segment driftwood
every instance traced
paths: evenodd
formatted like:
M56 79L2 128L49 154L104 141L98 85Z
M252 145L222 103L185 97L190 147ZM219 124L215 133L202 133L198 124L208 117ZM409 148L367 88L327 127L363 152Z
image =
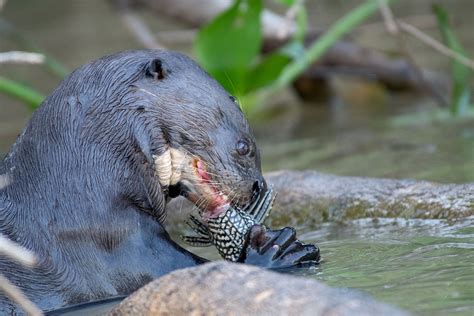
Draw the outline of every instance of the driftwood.
M304 225L312 227L323 222L334 221L342 221L361 218L373 218L377 217L394 218L398 217L407 218L461 220L474 214L474 183L462 184L442 184L424 181L334 176L313 171L279 171L266 174L267 182L273 185L277 196L271 214L265 223L270 227L292 226L297 227ZM169 216L170 229L174 229L192 209L192 205L186 201L181 199L171 201L167 207Z
M150 283L133 294L112 310L111 315L289 315L408 315L392 307L375 301L367 296L355 291L334 289L312 279L280 274L259 268L245 265L222 262L210 263L197 267L180 270L171 273Z
M305 99L320 99L321 95L325 97L328 79L333 75L355 76L379 82L391 89L408 89L425 92L438 91L447 92L449 85L447 78L437 73L421 69L424 78L421 82L419 76L420 70L404 59L390 59L375 50L361 47L348 40L341 40L328 51L319 61L315 63L296 81L294 86L299 95ZM165 15L173 18L191 27L199 27L209 22L214 17L232 4L233 0L127 0L131 6L148 9L159 15ZM288 41L293 35L296 29L295 22L269 10L264 10L262 17L262 23L264 31L264 52L272 52ZM305 40L308 45L318 37L320 32L311 31ZM125 0L114 0L117 2Z
M422 92L431 93L430 89L434 89L448 96L449 79L433 71L415 68L411 63L402 58L390 59L375 50L361 47L347 40L340 40L334 45L316 62L308 69L295 81L294 86L300 96L307 100L315 99L319 99L320 81L326 81L335 75L340 75L348 77L357 77L381 83L386 87L393 90L414 90ZM307 41L308 43L315 39L320 35L310 35ZM424 80L420 80L419 72L421 72Z

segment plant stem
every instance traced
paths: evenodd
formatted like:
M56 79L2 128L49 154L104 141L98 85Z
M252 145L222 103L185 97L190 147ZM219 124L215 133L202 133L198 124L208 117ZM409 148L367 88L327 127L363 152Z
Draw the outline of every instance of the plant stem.
M286 67L276 82L270 89L273 90L277 90L282 88L289 84L294 80L310 66L310 64L319 58L336 42L343 36L361 23L373 14L378 11L378 2L374 0L369 0L354 9L341 19L337 21L334 25L311 45L301 59L295 60Z
M33 41L29 39L16 29L15 26L4 20L0 18L0 32L2 35L10 37L14 41L18 43L22 49L27 51L39 53L45 56L44 65L49 72L61 79L71 72L62 64L57 60L43 52Z
M42 94L35 90L27 86L9 79L0 76L0 92L4 93L17 99L28 105L32 109L36 109L41 103L45 98Z

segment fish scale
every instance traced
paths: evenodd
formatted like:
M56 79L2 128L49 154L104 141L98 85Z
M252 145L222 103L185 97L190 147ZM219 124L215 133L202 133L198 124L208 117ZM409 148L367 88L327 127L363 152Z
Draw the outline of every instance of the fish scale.
M236 208L231 206L224 212L216 217L209 218L206 223L191 215L187 223L197 235L193 236L182 236L184 241L193 246L202 246L204 247L214 245L222 257L227 260L235 262L240 258L252 226L263 223L270 211L275 198L271 187L263 195L242 209Z

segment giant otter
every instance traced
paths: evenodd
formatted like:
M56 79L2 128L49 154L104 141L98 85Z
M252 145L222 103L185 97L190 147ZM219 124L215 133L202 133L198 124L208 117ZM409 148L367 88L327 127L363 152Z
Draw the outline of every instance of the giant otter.
M234 98L189 58L179 53L160 51L128 51L99 59L79 68L66 78L33 115L29 123L0 165L0 174L8 179L9 185L0 189L0 232L38 255L39 263L35 269L24 268L0 256L0 271L16 284L44 311L78 303L128 294L149 281L173 270L198 264L206 261L179 247L169 238L162 225L165 218L165 205L168 199L182 194L204 210L204 216L216 216L229 205L244 205L266 187L260 169L260 157L247 122ZM270 255L266 252L270 247L255 246L265 233L252 234L246 261L274 267L315 257L316 247L291 244L295 239L293 233L285 230L273 233L264 241L281 249L292 247L291 256L277 255L274 247ZM19 308L0 294L0 314L17 312Z

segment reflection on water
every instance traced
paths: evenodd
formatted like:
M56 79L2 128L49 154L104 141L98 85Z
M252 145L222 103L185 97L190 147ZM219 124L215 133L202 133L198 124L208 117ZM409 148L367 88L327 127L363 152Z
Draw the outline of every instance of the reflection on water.
M474 309L474 217L463 222L452 225L440 220L366 219L355 221L343 226L335 224L327 224L317 231L304 234L300 237L305 241L318 243L322 251L324 262L315 278L333 286L360 289L384 301L421 314L442 315L449 313L464 315L473 315Z
M394 118L406 116L409 109L423 103L423 99L413 97L407 100L399 96L392 96L386 105L380 103L380 108L357 108L350 104L342 104L338 106L319 108L309 105L294 111L301 111L293 119L285 124L278 121L274 123L270 122L255 127L257 134L261 136L259 144L262 151L263 166L266 171L282 169L315 169L319 171L348 176L364 176L398 178L412 178L450 183L474 182L474 119L429 122L416 124L411 123L401 124ZM429 112L430 107L425 105Z

